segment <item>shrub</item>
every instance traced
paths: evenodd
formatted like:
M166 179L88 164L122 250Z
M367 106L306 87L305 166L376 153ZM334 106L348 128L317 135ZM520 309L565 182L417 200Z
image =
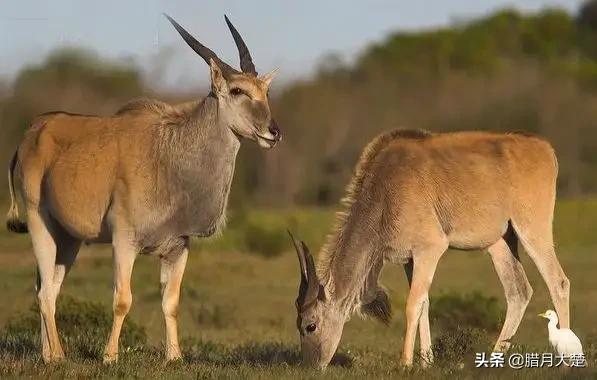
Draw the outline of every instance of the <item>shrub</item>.
M87 358L100 358L112 326L112 316L111 309L100 303L88 301L80 301L70 296L63 296L58 299L56 315L56 321L61 340L67 352L73 352L78 355ZM34 303L28 311L14 318L9 322L0 336L0 351L6 351L18 355L28 352L35 352L39 350L40 343L40 317L37 303ZM146 334L144 328L127 317L124 324L120 338L120 344L125 347L135 347L146 343Z
M435 340L432 348L434 353L436 362L446 367L457 368L462 368L465 364L470 364L474 363L475 353L480 352L486 352L490 348L491 340L486 331L475 327L463 327L457 326L456 328L447 330L443 333Z
M495 297L488 297L477 291L466 294L455 293L445 293L437 297L431 298L430 311L430 318L433 325L439 327L442 331L451 330L455 330L461 327L467 327L481 329L491 333L498 332L501 327L501 319L505 315L505 311L499 306L498 301Z
M208 327L213 327L217 329L225 328L235 324L235 308L231 306L213 305L208 305L202 304L196 312L196 320L201 328Z
M245 232L245 242L248 249L252 252L267 257L274 257L279 256L282 252L288 248L288 237L283 231L275 228L269 229L254 223L248 223Z

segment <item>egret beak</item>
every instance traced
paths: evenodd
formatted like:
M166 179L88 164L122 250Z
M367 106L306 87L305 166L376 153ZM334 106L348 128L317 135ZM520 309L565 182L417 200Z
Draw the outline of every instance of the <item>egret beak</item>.
M546 318L546 317L545 313L541 313L537 315L544 318Z

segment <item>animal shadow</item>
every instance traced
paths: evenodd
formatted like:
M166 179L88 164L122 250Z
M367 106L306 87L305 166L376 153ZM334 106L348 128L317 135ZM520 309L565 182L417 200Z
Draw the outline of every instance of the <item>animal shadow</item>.
M245 364L259 366L274 366L278 365L297 366L301 365L301 353L293 346L287 345L280 343L251 343L229 348L231 347L205 342L195 343L185 354L185 361L193 363L208 363L220 366L234 366ZM345 354L337 353L333 358L330 364L331 366L348 367L352 366L352 359Z

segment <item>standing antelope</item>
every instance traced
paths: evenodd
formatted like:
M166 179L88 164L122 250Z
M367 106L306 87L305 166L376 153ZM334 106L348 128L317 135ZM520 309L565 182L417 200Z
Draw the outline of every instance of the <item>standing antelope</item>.
M347 212L339 214L337 226L319 255L319 274L306 244L300 245L293 239L299 257L301 280L296 304L303 362L322 369L329 363L340 341L344 324L353 311L368 314L388 323L392 314L387 294L378 283L378 277L385 261L403 264L410 287L406 305L406 328L401 363L412 366L417 325L419 329L421 356L426 364L433 360L428 316L429 304L428 292L440 257L450 247L464 250L479 249L488 250L504 290L507 301L506 319L494 349L501 351L508 349L532 294L532 290L518 256L517 245L519 239L538 268L548 287L563 328L569 327L569 283L556 257L553 244L552 227L557 171L556 157L549 143L539 138L520 134L503 134L476 132L433 134L422 131L399 130L377 136L364 150L344 200Z
M58 112L40 115L31 125L10 164L9 181L11 204L7 224L9 231L30 233L38 268L36 288L41 317L42 356L46 363L64 358L55 322L55 302L64 278L72 265L82 243L112 243L114 264L114 293L112 330L104 352L104 362L112 362L118 359L118 341L123 321L131 306L132 298L130 283L132 268L138 252L160 256L161 265L160 279L166 330L166 358L170 360L181 358L177 335L177 311L181 283L187 259L190 236L208 237L221 229L225 221L225 211L241 138L254 139L262 148L272 148L281 138L280 130L272 119L268 102L268 89L274 73L258 77L248 49L234 26L225 18L239 51L241 73L219 59L215 53L200 43L171 18L166 16L188 45L210 65L212 91L202 100L174 106L153 100L132 101L110 117L86 116ZM19 222L13 177L16 170L22 180L22 194L27 212L27 223Z

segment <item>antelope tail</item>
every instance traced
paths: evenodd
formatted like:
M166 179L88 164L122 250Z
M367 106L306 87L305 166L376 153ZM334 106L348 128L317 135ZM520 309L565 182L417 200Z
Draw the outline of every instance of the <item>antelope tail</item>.
M28 233L28 228L27 224L19 219L19 214L15 190L14 181L14 173L18 160L17 150L14 154L9 164L8 177L8 182L11 201L11 205L9 211L7 215L6 225L8 230L17 233Z

